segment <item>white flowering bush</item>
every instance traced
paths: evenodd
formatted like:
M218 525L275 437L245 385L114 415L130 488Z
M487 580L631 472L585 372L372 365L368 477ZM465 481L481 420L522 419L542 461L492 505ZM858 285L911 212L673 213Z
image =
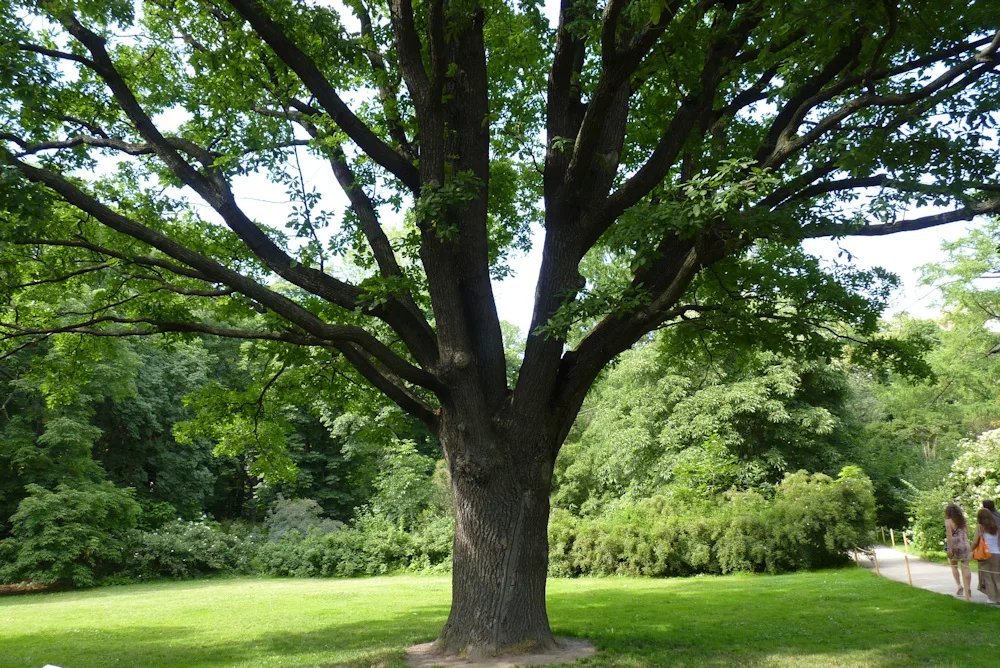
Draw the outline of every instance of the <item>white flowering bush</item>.
M138 579L167 578L188 578L219 573L250 573L259 540L254 536L227 532L217 523L206 521L185 522L177 520L150 531L133 531L130 537L128 552L121 575Z
M960 454L955 459L945 480L939 487L918 493L910 508L915 547L923 554L940 557L944 555L944 508L947 503L958 503L965 512L971 534L975 526L975 515L983 499L1000 500L1000 428L981 433L977 438L962 440L958 446Z
M956 459L951 469L948 479L949 486L957 492L956 498L967 503L970 509L977 508L981 499L995 499L1000 497L1000 428L984 432L977 439L964 441L960 445L961 453Z

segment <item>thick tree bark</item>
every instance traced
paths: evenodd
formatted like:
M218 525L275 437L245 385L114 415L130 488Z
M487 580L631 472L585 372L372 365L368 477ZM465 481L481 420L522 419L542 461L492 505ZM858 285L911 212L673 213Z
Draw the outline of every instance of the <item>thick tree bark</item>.
M465 429L463 443L448 443L448 429L442 434L451 472L456 514L452 585L452 606L449 618L436 644L436 650L443 654L462 654L473 658L545 650L555 647L546 612L545 593L548 558L547 530L553 461L548 455L524 458L515 455L529 451L536 453L552 452L550 448L540 447L535 436L531 448L525 447L525 441L507 435L503 443L494 434L482 439L483 431ZM484 457L490 450L493 455L492 461Z

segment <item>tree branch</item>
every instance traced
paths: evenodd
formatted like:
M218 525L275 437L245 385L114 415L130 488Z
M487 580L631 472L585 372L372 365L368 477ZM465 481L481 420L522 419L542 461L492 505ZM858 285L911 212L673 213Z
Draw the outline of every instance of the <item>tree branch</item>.
M876 70L870 68L860 73L844 76L840 81L828 86L816 95L816 104L827 102L856 86L870 86L875 83L885 81L895 76L939 64L949 59L991 44L993 37L983 38L950 46L893 67Z
M588 249L620 215L638 202L660 184L676 161L693 131L705 132L712 121L712 107L718 87L724 75L727 60L735 55L746 42L753 29L762 20L761 7L755 2L727 30L710 41L697 90L686 96L665 129L647 161L610 196L600 208L589 217L583 248Z
M48 141L35 144L29 144L18 137L8 133L0 133L0 139L4 139L17 144L22 148L22 152L17 157L36 154L43 151L68 149L83 146L91 146L101 148L110 148L133 156L146 155L153 155L157 153L155 147L148 143L134 143L107 136L92 136L80 135L63 140ZM194 143L179 137L163 137L164 142L174 149L184 152L197 159L206 167L210 167L217 157Z
M0 148L0 157L5 157L7 162L21 171L29 180L46 185L60 195L69 204L87 213L106 226L149 245L177 260L194 268L215 282L223 284L263 305L321 340L338 341L344 340L359 344L402 378L436 391L442 387L432 375L410 364L367 332L359 327L328 324L292 300L269 289L247 277L169 238L157 231L142 225L113 210L82 191L62 176L27 164Z
M582 5L572 0L561 0L559 20L556 36L555 50L548 80L546 108L546 120L547 142L544 172L546 197L551 200L563 182L570 155L565 149L557 145L557 141L563 141L576 136L584 111L582 103L579 80L585 57L585 40L570 29L570 25L582 11Z
M1000 213L1000 196L990 200L946 212L909 219L898 220L891 223L868 225L859 227L850 223L841 223L833 222L808 227L803 238L815 238L827 236L878 236L925 229L953 222L971 220L977 216Z
M142 108L109 56L102 38L85 27L70 13L59 18L69 32L89 50L93 58L95 71L111 89L119 105L156 154L176 176L202 196L265 265L293 284L348 310L363 308L368 313L384 320L410 345L416 336L409 334L405 323L400 322L402 316L409 322L413 314L402 315L391 308L363 305L363 292L356 287L338 280L323 272L295 262L238 208L228 183L214 167L214 156L186 140L165 138ZM207 179L178 155L174 146L181 142L184 151L197 155L212 173ZM424 341L410 350L424 363L432 362L433 348Z
M35 345L37 345L46 340L51 335L40 335L21 344L6 352L0 353L0 361L3 361L12 357L18 353Z
M409 140L401 121L398 96L399 90L399 75L393 80L385 60L378 50L370 14L365 7L362 0L350 0L349 4L360 22L362 38L368 40L372 43L365 51L376 75L380 99L384 107L390 135L399 146L404 155L411 161L417 159L417 152Z
M420 193L420 182L417 170L410 161L383 141L359 118L349 109L312 59L300 49L255 0L227 0L271 48L282 62L298 75L301 80L338 126L375 162L390 172L415 194Z
M133 264L164 269L175 274L208 282L212 282L211 278L199 271L163 260L159 258L129 255L88 241L82 238L75 239L52 239L28 238L17 240L8 240L8 243L30 246L43 246L74 247L89 250L96 254L121 260Z
M391 376L384 373L357 347L350 344L345 344L336 346L353 367L374 386L398 405L405 411L421 420L432 429L436 427L437 417L436 410L419 397L411 392L404 386L396 382Z
M674 0L665 5L657 22L646 26L631 40L620 49L615 36L617 20L624 4L612 1L607 6L604 17L605 24L602 33L602 72L588 103L577 133L573 153L566 171L564 188L568 196L573 197L587 178L595 152L605 134L604 129L616 114L608 110L618 108L615 104L623 86L629 86L628 81L662 35L676 14L684 0ZM629 96L627 92L619 104L627 109ZM624 122L619 132L624 137Z
M388 4L397 48L400 69L410 95L419 116L424 116L432 103L430 80L423 63L420 39L415 27L411 0L390 0Z
M772 127L773 146L766 143L757 155L761 166L772 167L780 164L791 155L812 144L829 131L838 127L848 118L864 108L903 106L932 98L936 93L947 94L964 88L974 81L995 69L996 51L1000 34L999 30L990 46L950 68L929 83L908 93L883 95L867 92L848 101L822 118L804 135L793 138L806 114L818 105L831 97L817 92L802 101L789 115L788 122L779 129L777 119Z
M288 362L283 362L278 370L263 386L256 400L256 408L253 419L254 429L254 436L259 443L259 421L263 414L264 402L267 393L286 371L288 367Z
M615 59L618 49L618 34L619 20L624 9L629 4L629 0L609 0L606 5L602 17L601 43L602 61L609 61Z
M661 269L658 282L660 287L651 294L649 303L630 312L610 314L591 331L574 350L566 353L560 363L559 376L562 380L552 400L552 409L557 415L573 416L583 401L588 389L609 361L632 345L644 334L659 325L665 319L677 315L676 305L693 279L702 268L719 260L726 254L720 238L710 242L706 240L698 243L683 243L664 246L665 252L657 263L655 269ZM572 423L572 419L561 419L559 428L561 437L565 437Z
M11 340L31 336L51 336L57 334L75 333L106 337L154 336L169 333L182 333L203 334L225 338L248 340L260 340L282 342L302 346L331 346L330 342L311 335L284 331L272 331L243 329L210 325L206 323L194 322L169 321L144 318L124 318L113 316L100 316L68 325L49 328L34 328L8 322L0 322L0 330L8 330L0 336L0 340ZM100 325L144 325L144 328L125 328L103 329Z
M445 23L446 21L444 0L430 0L428 14L428 45L430 77L429 100L431 107L435 107L441 102L448 64L446 49Z
M370 382L406 411L430 425L435 424L436 416L434 409L422 399L394 380L392 376L381 370L369 357L369 353L353 343L345 341L330 341L306 334L283 331L250 330L217 326L201 323L170 321L151 319L134 319L104 316L63 326L43 329L22 326L15 323L0 322L0 341L31 337L29 341L4 355L5 357L56 334L81 334L100 337L128 337L161 335L165 333L191 333L246 340L257 340L279 342L300 346L325 347L337 350ZM100 325L143 325L147 327L125 327L106 329Z
M356 180L342 147L338 145L330 147L326 154L332 170L338 182L349 201L352 209L359 220L359 224L371 248L381 273L385 277L398 277L403 275L397 261L389 240L382 229L374 203ZM314 139L320 137L320 132L316 125L307 118L318 114L317 110L299 101L291 101L292 109L280 113L298 122Z
M96 65L92 61L82 56L47 48L37 45L25 43L19 43L15 46L20 50L34 53L46 56L55 59L76 62L88 67L92 68Z
M379 267L380 273L386 278L400 278L404 277L388 238L382 229L374 203L357 181L341 146L334 146L324 152L337 180L347 197ZM438 348L435 335L423 314L416 305L410 292L402 287L394 297L402 307L403 313L390 315L391 311L387 309L386 320L391 317L398 325L395 329L421 364L432 364L438 359ZM320 129L308 118L317 114L317 110L300 101L291 100L291 108L281 112L298 123L315 139L321 136ZM409 318L408 324L401 320Z
M816 75L808 79L799 86L794 94L785 103L773 121L757 154L757 163L764 165L771 165L770 156L777 151L780 142L798 127L802 120L819 98L820 91L843 71L856 61L863 45L862 36L856 32L848 43L841 47Z
M83 146L112 149L135 156L156 154L156 149L150 143L135 143L107 136L95 136L79 135L65 139L34 144L28 144L18 137L7 133L0 133L0 138L19 144L23 151L17 157L36 154L43 151L68 149ZM197 159L206 167L210 167L219 156L199 147L188 139L165 136L164 141L175 149L184 152ZM246 155L263 151L309 145L309 140L291 140L268 146L248 149L241 155Z
M408 345L414 342L416 334L411 334L407 327L414 315L402 314L390 307L385 309L379 305L365 305L362 291L356 287L338 280L321 271L301 265L293 260L238 208L229 186L216 170L209 179L201 175L182 159L158 130L140 105L110 58L100 37L80 24L72 14L61 18L65 26L91 53L95 61L98 73L112 89L116 99L141 134L175 175L201 195L265 265L293 284L348 310L361 308L367 313L380 318L393 327ZM431 363L432 348L425 339L410 349L424 363ZM276 24L270 23L273 32L277 30ZM252 2L238 4L250 6Z
M97 272L110 267L106 262L98 265L89 266L61 275L44 279L40 279L6 287L12 291L32 287L43 285L63 282L71 278Z
M150 281L158 286L146 294L159 291L165 291L180 295L203 298L212 299L231 296L236 293L231 289L205 289L193 288L177 285L169 282L157 275L129 273L127 276L130 281Z
M945 195L966 203L972 202L969 206L974 206L975 202L968 197L957 195L958 186L964 190L978 190L984 192L1000 192L1000 184L967 183L957 183L950 186L942 186L914 181L903 181L891 178L888 174L878 174L873 176L837 179L815 183L796 192L787 194L783 200L771 205L767 208L775 209L795 201L807 200L821 195L877 187L887 188L899 191Z

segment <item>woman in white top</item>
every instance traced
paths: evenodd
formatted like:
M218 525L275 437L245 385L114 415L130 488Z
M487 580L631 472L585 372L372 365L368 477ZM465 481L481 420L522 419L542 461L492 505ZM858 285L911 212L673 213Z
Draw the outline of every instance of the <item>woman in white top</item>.
M998 526L995 518L988 508L981 508L977 514L977 529L971 545L975 546L982 536L991 555L988 559L978 561L979 581L980 585L979 589L985 593L992 603L1000 605L1000 544L998 544Z

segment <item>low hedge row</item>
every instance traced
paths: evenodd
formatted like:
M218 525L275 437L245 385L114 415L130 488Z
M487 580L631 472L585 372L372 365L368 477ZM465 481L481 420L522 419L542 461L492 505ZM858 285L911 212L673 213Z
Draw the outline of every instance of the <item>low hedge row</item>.
M236 530L210 522L169 522L155 529L139 530L134 528L135 503L129 494L103 484L83 492L66 489L33 491L32 502L15 524L15 537L0 543L0 557L7 556L9 565L0 569L0 580L89 585L99 582L157 578L188 578L217 573L252 573L300 577L342 577L379 574L407 570L447 570L450 565L454 527L450 517L426 516L410 531L383 517L367 513L347 527L306 522L304 530L287 529L274 541L246 529ZM556 508L550 520L550 573L559 576L602 575L672 576L740 571L776 572L821 567L843 562L850 548L871 543L875 514L872 484L858 468L848 467L835 479L825 475L800 472L787 476L770 499L754 492L730 493L716 505L676 507L665 497L622 502L597 517L578 517ZM106 526L91 525L98 509L107 520Z
M379 517L367 516L348 527L329 533L312 531L304 535L293 532L274 542L263 543L257 552L255 563L261 573L278 576L309 577L346 577L382 574L407 570L433 571L447 569L450 564L454 525L450 518L434 518L409 533L392 522Z
M872 543L875 520L875 504L871 481L857 467L848 467L835 479L825 475L800 472L787 476L769 500L755 492L729 493L723 502L713 506L672 507L668 499L656 497L622 504L596 517L575 517L564 511L555 510L550 525L550 573L562 576L593 575L678 576L700 573L727 573L737 571L776 572L823 567L845 562L848 549Z

